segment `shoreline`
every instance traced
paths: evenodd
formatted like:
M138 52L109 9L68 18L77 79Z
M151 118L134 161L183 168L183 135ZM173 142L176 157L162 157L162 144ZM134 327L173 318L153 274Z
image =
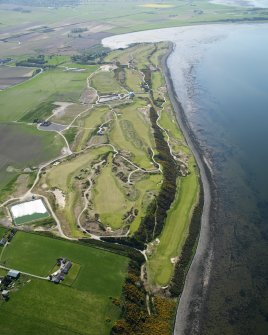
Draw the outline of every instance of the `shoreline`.
M202 311L202 303L206 295L209 284L209 276L211 268L213 256L213 244L211 231L212 225L212 207L211 194L216 192L216 187L214 183L210 168L207 164L205 158L194 133L190 126L186 115L177 95L173 82L171 73L167 63L169 56L173 53L176 46L175 42L170 42L170 50L163 58L161 62L169 96L180 128L190 149L194 155L198 168L200 176L200 181L204 196L204 200L202 206L202 211L200 229L197 248L186 276L183 291L178 303L173 333L175 335L183 335L187 329L187 334L199 334Z

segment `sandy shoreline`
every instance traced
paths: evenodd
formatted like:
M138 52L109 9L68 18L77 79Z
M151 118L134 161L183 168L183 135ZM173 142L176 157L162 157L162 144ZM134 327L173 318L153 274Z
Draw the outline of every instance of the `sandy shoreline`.
M174 330L174 335L183 335L187 330L187 334L194 334L199 332L199 328L202 305L208 287L212 258L213 254L210 221L211 223L211 192L215 192L215 187L209 167L207 165L195 136L189 124L186 116L175 90L171 76L170 70L167 64L167 60L173 51L175 46L173 43L169 53L161 60L170 99L177 117L178 122L189 147L194 155L199 168L201 185L203 189L204 199L199 240L195 255L187 275L184 288L178 306ZM193 319L193 301L194 303L195 315ZM189 319L191 314L191 323Z

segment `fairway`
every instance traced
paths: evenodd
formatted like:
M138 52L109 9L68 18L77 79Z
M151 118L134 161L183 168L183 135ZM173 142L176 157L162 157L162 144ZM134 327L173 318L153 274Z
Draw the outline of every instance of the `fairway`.
M183 245L188 234L189 224L191 220L193 210L198 200L199 194L199 187L198 174L194 172L194 160L192 159L191 163L192 173L186 177L180 179L178 187L179 191L173 204L169 211L163 231L159 238L160 242L152 256L149 258L148 267L148 276L151 283L163 286L168 284L172 275L174 266L171 259L180 255Z
M10 245L6 248L2 257L1 263L9 267L41 276L47 276L53 268L58 257L66 257L76 264L74 268L76 279L68 278L67 282L57 285L45 281L32 279L17 291L12 293L8 304L0 304L0 316L1 328L4 324L4 331L0 334L7 334L7 330L15 319L17 323L12 326L13 334L21 328L20 334L32 334L31 327L35 326L33 334L48 334L48 328L50 334L87 334L91 335L100 334L108 335L113 322L119 315L120 309L112 304L110 297L120 298L128 261L125 257L88 246L84 246L79 244L21 232L17 232Z

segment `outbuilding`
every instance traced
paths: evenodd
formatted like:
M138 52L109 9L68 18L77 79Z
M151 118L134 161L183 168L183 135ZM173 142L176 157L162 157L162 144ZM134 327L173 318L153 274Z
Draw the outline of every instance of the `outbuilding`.
M8 298L9 294L9 291L8 290L4 290L2 291L2 295L4 298Z
M13 279L15 279L19 278L20 274L20 272L16 270L10 270L7 275L9 277Z

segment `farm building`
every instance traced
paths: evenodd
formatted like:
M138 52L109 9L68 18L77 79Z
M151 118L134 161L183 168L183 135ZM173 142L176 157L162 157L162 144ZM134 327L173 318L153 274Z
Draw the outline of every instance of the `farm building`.
M13 279L18 279L20 275L20 272L16 270L10 270L7 275L9 277Z
M70 260L63 258L58 258L56 264L61 268L54 273L50 275L50 281L51 281L56 284L58 284L62 281L64 280L65 275L67 275L69 271L72 266L72 262Z
M8 290L4 290L0 293L2 293L2 297L6 299L7 299L9 295L9 291Z
M2 238L0 241L0 245L3 246L5 245L7 241L6 238Z

